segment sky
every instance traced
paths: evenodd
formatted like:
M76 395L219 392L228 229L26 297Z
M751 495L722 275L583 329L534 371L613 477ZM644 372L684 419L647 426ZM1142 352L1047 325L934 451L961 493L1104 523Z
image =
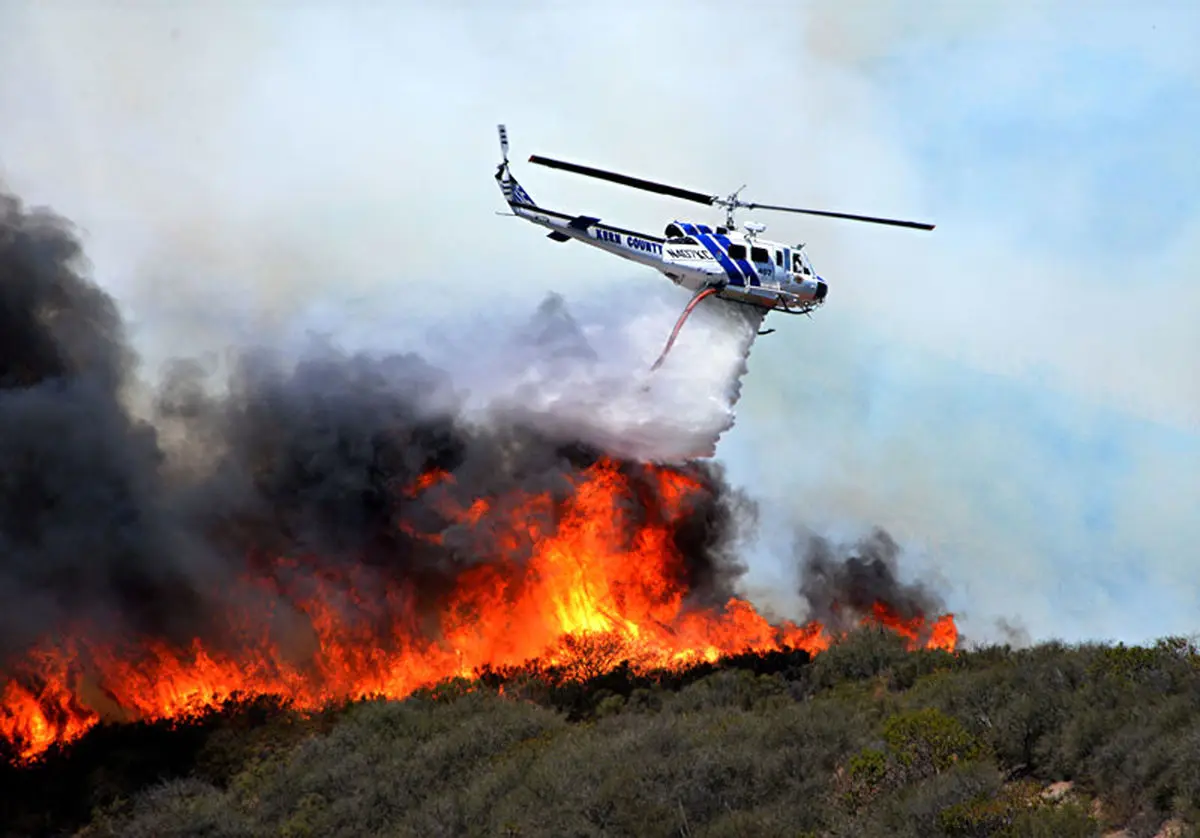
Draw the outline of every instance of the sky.
M211 2L200 5L8 0L0 6L0 180L31 204L47 204L79 225L97 279L119 299L152 376L156 360L324 328L346 346L402 345L410 336L530 311L552 290L581 310L685 303L686 295L649 271L573 245L560 246L500 211L495 124L508 124L515 173L535 200L657 235L671 218L718 221L715 211L522 163L533 152L725 195L744 183L747 199L935 222L933 233L795 216L756 216L773 236L805 246L832 290L813 319L785 319L755 344L733 427L716 455L760 503L762 532L747 583L757 600L786 607L796 568L791 553L797 527L845 540L882 525L905 546L904 573L935 579L969 638L1006 639L1005 625L1032 639L1139 641L1200 631L1200 180L1194 149L1200 124L1200 8L1194 2L746 2L501 3Z

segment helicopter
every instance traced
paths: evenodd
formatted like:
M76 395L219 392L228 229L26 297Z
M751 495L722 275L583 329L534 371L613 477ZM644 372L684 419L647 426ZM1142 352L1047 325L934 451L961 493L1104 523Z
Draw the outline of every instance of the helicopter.
M558 243L578 241L662 272L668 279L692 293L653 369L657 369L667 356L685 321L701 300L714 296L728 303L749 306L759 323L770 312L808 316L825 303L829 289L826 278L816 273L802 243L793 246L760 237L767 227L761 223L745 222L740 233L733 217L736 209L781 211L932 231L935 224L743 201L739 196L745 184L726 198L533 154L528 162L726 210L724 223L714 228L706 224L676 219L667 222L663 236L655 236L607 224L596 216L560 212L537 205L509 170L507 126L500 124L498 128L502 159L494 175L512 212L499 214L519 217L551 230L547 237ZM759 336L772 333L774 329L758 331Z

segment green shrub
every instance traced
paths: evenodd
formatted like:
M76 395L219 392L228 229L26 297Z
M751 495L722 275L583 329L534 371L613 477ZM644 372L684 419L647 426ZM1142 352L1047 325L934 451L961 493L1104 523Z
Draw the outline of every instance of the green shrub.
M735 708L743 710L763 709L786 706L792 703L784 680L776 675L756 675L746 670L731 670L716 673L687 686L673 697L667 706L668 710L679 713L693 712L715 708Z
M1099 824L1082 804L1071 802L1059 805L1044 805L1015 813L1012 821L997 833L998 838L1095 838L1103 833Z
M1071 779L1080 793L1104 800L1105 828L1152 835L1168 817L1200 821L1200 669L1194 642L1171 637L1149 647L1048 644L1016 651L1003 646L955 653L907 652L902 638L866 628L809 661L806 653L744 654L682 670L647 672L595 662L615 652L599 637L579 641L584 670L555 669L537 662L436 685L404 701L354 701L310 716L268 699L237 702L181 722L100 727L33 767L0 765L0 834L25 836L72 834L91 817L83 836L419 835L426 836L689 835L953 836L1093 835L1100 829L1082 805L1045 803L1036 793L1045 780Z
M883 722L881 739L883 747L872 745L861 750L850 758L837 786L841 802L852 810L860 809L882 794L945 772L956 766L978 760L986 755L986 748L955 719L933 707L894 713Z
M875 799L870 806L857 813L850 835L885 835L891 838L935 838L948 835L944 828L944 812L977 801L996 796L1002 787L1002 777L993 764L982 761L956 764L944 771L893 789Z
M252 838L255 834L251 821L243 812L231 805L225 795L217 789L203 782L184 779L153 786L143 793L127 816L118 819L100 813L85 834L91 838L191 838L198 835L207 838Z
M927 776L945 771L957 762L978 758L983 750L981 743L965 729L959 721L935 708L930 707L898 714L891 717L884 724L883 737L893 758L912 776Z
M893 632L874 626L867 626L854 631L828 648L814 659L807 674L810 691L824 690L846 681L862 681L883 675L902 665L911 653L908 649L906 640Z
M1041 789L1039 784L1032 782L1019 782L1006 785L996 793L982 796L943 809L938 816L939 829L947 836L954 838L973 838L977 836L991 836L1015 823L1020 816L1035 806L1043 805L1040 795Z

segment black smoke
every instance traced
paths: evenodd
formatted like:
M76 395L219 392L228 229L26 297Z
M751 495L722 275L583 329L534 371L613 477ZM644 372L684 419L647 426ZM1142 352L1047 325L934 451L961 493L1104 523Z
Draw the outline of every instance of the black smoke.
M236 642L221 618L247 573L265 582L274 606L306 596L319 579L363 587L365 596L346 596L347 619L378 620L386 604L362 601L383 590L405 590L416 621L432 612L466 567L496 558L478 532L465 531L446 507L465 509L475 499L546 493L559 502L573 491L573 482L605 453L571 438L555 437L518 422L471 424L448 375L415 355L367 356L316 344L298 361L263 350L242 351L231 371L219 376L190 360L175 361L150 399L136 377L137 363L115 301L88 278L80 245L69 223L47 211L28 211L13 197L0 202L0 672L39 642L86 632L91 636L153 638L181 645L198 636L216 644ZM673 535L686 560L678 582L699 605L724 602L742 570L733 553L745 503L711 462L677 467L705 488ZM619 459L616 465L633 489L632 513L644 522L663 518L665 507L650 465ZM412 486L434 469L453 474L432 503ZM135 395L151 406L140 420L128 406ZM562 330L539 329L536 337L559 344ZM543 524L553 527L556 504L550 504ZM560 311L557 326L573 326Z
M16 198L0 196L0 662L44 636L84 619L105 623L121 618L137 630L173 637L203 612L193 573L211 557L165 496L159 470L163 460L154 429L133 419L121 404L133 362L114 300L84 277L81 247L66 222L47 212L25 212Z
M919 581L904 582L899 579L898 561L902 548L885 530L877 529L849 547L838 547L825 538L814 536L807 538L800 548L801 578L800 593L808 605L811 618L819 620L836 632L851 630L863 616L871 615L875 603L885 604L894 615L905 621L921 617L932 618L944 614L944 602L934 590Z
M248 604L268 606L267 630L294 635L306 620L296 606L317 590L338 590L346 622L382 644L398 617L434 640L442 605L464 571L499 558L487 522L465 526L457 512L486 497L503 519L505 498L548 495L533 524L551 530L581 475L602 460L615 465L629 489L627 512L639 523L662 523L669 507L656 476L666 469L701 485L683 519L673 523L672 536L684 560L674 584L697 607L726 603L745 570L737 551L754 521L754 503L729 485L721 465L705 459L667 467L609 455L595 444L513 418L472 420L450 374L414 354L350 354L316 343L298 359L262 349L242 349L231 368L219 374L188 358L174 361L154 390L137 378L138 364L115 301L89 278L79 242L68 222L47 211L27 211L15 197L0 197L0 679L26 676L27 653L39 643L58 644L75 637L188 645L195 637L217 646L240 641L227 616ZM937 609L929 591L896 581L894 543L881 533L847 557L816 541L806 555L803 591L817 615L838 626L836 615L882 598L903 615ZM582 336L558 300L548 300L531 323L526 342L562 358L578 356ZM434 472L453 475L430 491L415 491L418 481ZM506 560L531 549L532 542L503 548Z

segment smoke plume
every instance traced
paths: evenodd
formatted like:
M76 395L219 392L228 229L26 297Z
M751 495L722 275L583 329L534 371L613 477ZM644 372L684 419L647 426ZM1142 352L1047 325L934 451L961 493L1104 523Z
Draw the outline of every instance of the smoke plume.
M437 660L440 673L457 671L438 644L444 633L462 638L464 608L500 627L510 608L543 608L540 591L560 576L591 598L590 585L604 587L603 608L627 609L636 588L638 619L677 621L679 607L716 614L726 607L746 569L738 557L756 522L755 504L727 481L721 464L697 458L728 427L757 320L717 306L702 313L655 379L634 373L658 343L591 333L552 295L515 336L470 336L475 344L437 355L451 360L447 369L414 352L372 355L313 341L298 355L247 347L220 373L194 360L177 359L153 388L135 376L137 361L114 300L87 278L80 247L66 221L6 197L0 208L0 671L9 670L11 696L53 696L62 714L93 718L69 709L72 671L94 667L110 680L124 670L111 657L119 647L154 656L165 673L195 642L259 673L273 686L311 669L311 686L331 677L329 643L367 675L388 676L380 654L392 661ZM803 592L816 616L836 630L847 624L844 609L863 611L879 600L904 619L925 615L938 603L930 593L896 580L896 545L881 532L844 561L815 541L806 558ZM549 566L544 541L566 527L577 540L563 550L594 551ZM599 485L616 509L580 499ZM622 624L623 614L588 613L577 619ZM738 611L747 637L764 637L751 615ZM27 666L33 649L48 651L49 668ZM613 568L579 568L592 562L615 561ZM630 580L610 584L604 572Z
M714 456L719 437L732 427L749 354L763 316L743 306L731 306L709 298L696 308L662 367L651 374L650 369L688 295L659 284L650 288L678 292L656 298L641 287L636 295L618 295L619 314L600 317L586 329L568 312L562 296L550 294L525 327L514 334L458 329L444 335L429 349L435 357L449 359L454 379L467 393L461 410L483 421L514 422L536 427L551 435L581 439L614 455L643 460L680 462Z
M847 550L839 550L826 538L810 536L802 549L800 593L808 605L810 615L836 631L848 630L880 604L885 604L900 621L909 621L945 609L940 596L920 582L902 582L898 575L898 560L901 550L896 541L882 529L877 529Z
M169 635L199 613L196 578L211 563L211 553L166 495L160 474L162 455L153 429L132 419L120 402L133 362L114 301L80 275L81 251L65 222L46 212L25 213L16 199L0 195L0 558L0 655L6 656L62 625L67 617L130 620L135 630Z
M445 514L446 505L463 510L479 498L550 496L549 516L585 470L613 452L598 445L636 422L652 426L656 415L680 412L651 407L631 419L611 410L586 424L583 403L569 401L584 386L563 387L564 370L580 370L586 386L608 386L609 406L624 397L630 411L643 382L619 386L611 365L604 371L560 300L550 299L506 353L485 353L504 364L481 363L496 389L463 389L451 375L412 353L377 357L314 343L297 360L262 349L241 351L230 374L220 377L195 361L176 361L153 393L150 420L140 420L128 409L136 361L115 302L87 278L80 247L68 223L46 211L28 212L11 196L0 204L0 626L0 661L10 660L36 641L84 626L98 626L114 636L148 636L178 643L199 635L216 644L228 640L210 615L249 568L272 579L273 595L287 601L322 573L412 592L413 612L434 608L464 570L494 558L475 536ZM678 582L699 605L727 599L741 571L733 546L749 503L729 487L716 463L689 463L675 468L704 487L700 501L673 531L687 563ZM615 465L635 491L634 521L662 516L662 503L645 464L626 456ZM439 488L437 504L415 497L410 488L431 472L449 472L455 480ZM731 423L727 408L718 412L717 428ZM692 431L692 445L712 427Z

